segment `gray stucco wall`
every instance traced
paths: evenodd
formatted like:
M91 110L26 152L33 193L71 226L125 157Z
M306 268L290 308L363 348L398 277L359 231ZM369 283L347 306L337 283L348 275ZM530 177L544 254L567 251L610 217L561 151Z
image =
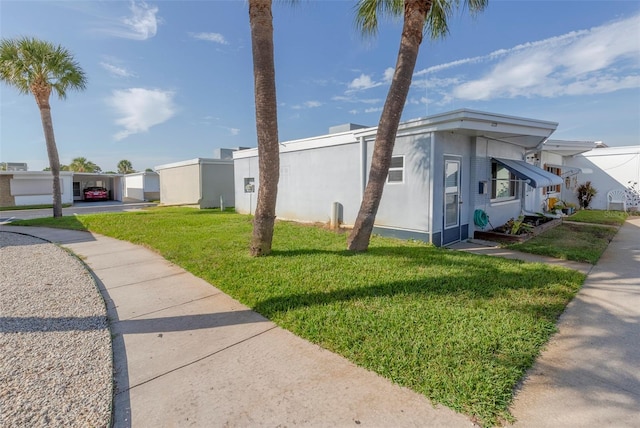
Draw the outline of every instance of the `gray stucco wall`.
M211 163L202 163L202 198L199 204L201 208L220 208L220 198L223 198L225 207L231 207L235 205L234 182L234 178L233 163L228 163L224 164L220 163Z
M471 160L471 170L472 172L470 184L473 206L470 210L470 226L469 235L473 237L473 230L483 230L473 224L473 214L476 209L480 209L486 212L489 217L490 224L484 230L491 229L491 225L497 227L503 224L511 218L518 218L522 209L522 203L520 197L510 201L500 202L491 202L491 158L493 157L520 160L523 160L524 148L514 145L486 139L479 137L475 139L475 150ZM479 194L478 189L479 185L479 181L487 181L487 190L485 194ZM522 188L518 190L522 193Z
M282 154L280 167L279 195L276 210L279 217L286 219L301 219L306 221L323 222L329 222L333 203L338 202L342 207L342 223L353 224L359 208L360 200L359 155L359 143L352 143L343 145L290 152Z
M430 225L431 215L429 207L431 198L430 190L431 134L418 134L397 137L392 156L405 156L404 183L386 183L376 219L376 226L400 229L417 232L429 232L431 229ZM373 142L369 149L369 160L373 150Z

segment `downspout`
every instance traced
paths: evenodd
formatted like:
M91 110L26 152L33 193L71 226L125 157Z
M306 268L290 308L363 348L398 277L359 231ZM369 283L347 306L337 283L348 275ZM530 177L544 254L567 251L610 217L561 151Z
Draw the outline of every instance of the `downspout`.
M433 242L433 234L435 229L434 218L434 198L435 200L434 191L434 182L435 160L435 140L434 142L436 136L435 132L431 132L430 137L430 149L429 172L429 191L428 210L428 214L430 218L429 223L429 227L431 239L431 243L438 246L442 246L443 235L444 231L442 227L441 229L440 242L437 243Z
M200 209L202 208L203 194L203 172L202 159L198 158L199 178L199 197L198 204Z
M527 155L541 152L543 147L548 140L549 137L544 137L533 149L525 150L523 157L523 161L527 162L526 161ZM521 189L520 190L521 198L520 196L521 209L521 213L524 214L526 213L526 190L527 182L521 182L520 185ZM538 203L537 198L534 203ZM542 165L534 165L539 167ZM535 192L539 191L536 188ZM540 153L540 159L542 157Z
M360 141L360 176L361 174L360 181L360 201L363 200L367 182L367 150L365 138L364 136L359 137Z

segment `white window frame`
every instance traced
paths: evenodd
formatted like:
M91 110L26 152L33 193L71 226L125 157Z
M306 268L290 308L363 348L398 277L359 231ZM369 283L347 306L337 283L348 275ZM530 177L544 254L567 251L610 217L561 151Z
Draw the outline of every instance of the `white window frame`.
M519 189L517 177L510 171L504 166L495 161L491 161L491 202L503 202L510 201L518 199ZM494 170L493 165L495 164L498 168L503 168L509 172L509 180L508 180L510 189L509 196L503 197L497 197L497 192L496 183L498 180L498 178L494 176ZM504 181L504 178L499 180Z
M403 184L405 181L405 156L403 155L396 155L392 156L392 164L394 158L401 158L402 160L402 166L400 167L391 167L389 168L389 172L387 178L387 183L390 184ZM396 172L399 171L402 173L402 179L400 180L391 180L391 172Z

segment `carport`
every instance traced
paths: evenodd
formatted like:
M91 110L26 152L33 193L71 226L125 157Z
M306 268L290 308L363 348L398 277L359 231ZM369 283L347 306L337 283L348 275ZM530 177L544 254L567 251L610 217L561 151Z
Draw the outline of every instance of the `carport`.
M107 189L109 196L109 200L122 201L123 175L119 174L105 174L83 173L73 172L73 197L74 201L83 201L83 191L88 187L95 187L93 186L103 187Z

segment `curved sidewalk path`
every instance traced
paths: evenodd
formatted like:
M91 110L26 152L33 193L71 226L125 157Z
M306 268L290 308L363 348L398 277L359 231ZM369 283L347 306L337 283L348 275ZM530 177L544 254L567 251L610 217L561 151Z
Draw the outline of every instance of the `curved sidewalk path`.
M3 230L28 234L58 243L76 253L92 269L106 302L113 336L115 376L114 423L115 428L136 427L228 426L232 427L283 426L343 427L348 426L389 427L472 427L468 417L441 406L435 406L424 396L393 384L387 380L286 331L229 297L213 286L172 264L154 252L130 243L87 232L31 227L2 226Z
M441 406L434 407L425 397L398 386L280 328L206 283L140 246L94 234L66 230L5 226L7 231L22 232L62 244L80 256L94 272L106 301L114 337L115 377L115 426L301 426L458 427L473 426L468 418ZM559 329L528 375L512 406L516 427L637 426L640 416L640 225L640 217L626 221L597 264L591 270L582 289L560 318ZM516 252L500 256L519 257Z

